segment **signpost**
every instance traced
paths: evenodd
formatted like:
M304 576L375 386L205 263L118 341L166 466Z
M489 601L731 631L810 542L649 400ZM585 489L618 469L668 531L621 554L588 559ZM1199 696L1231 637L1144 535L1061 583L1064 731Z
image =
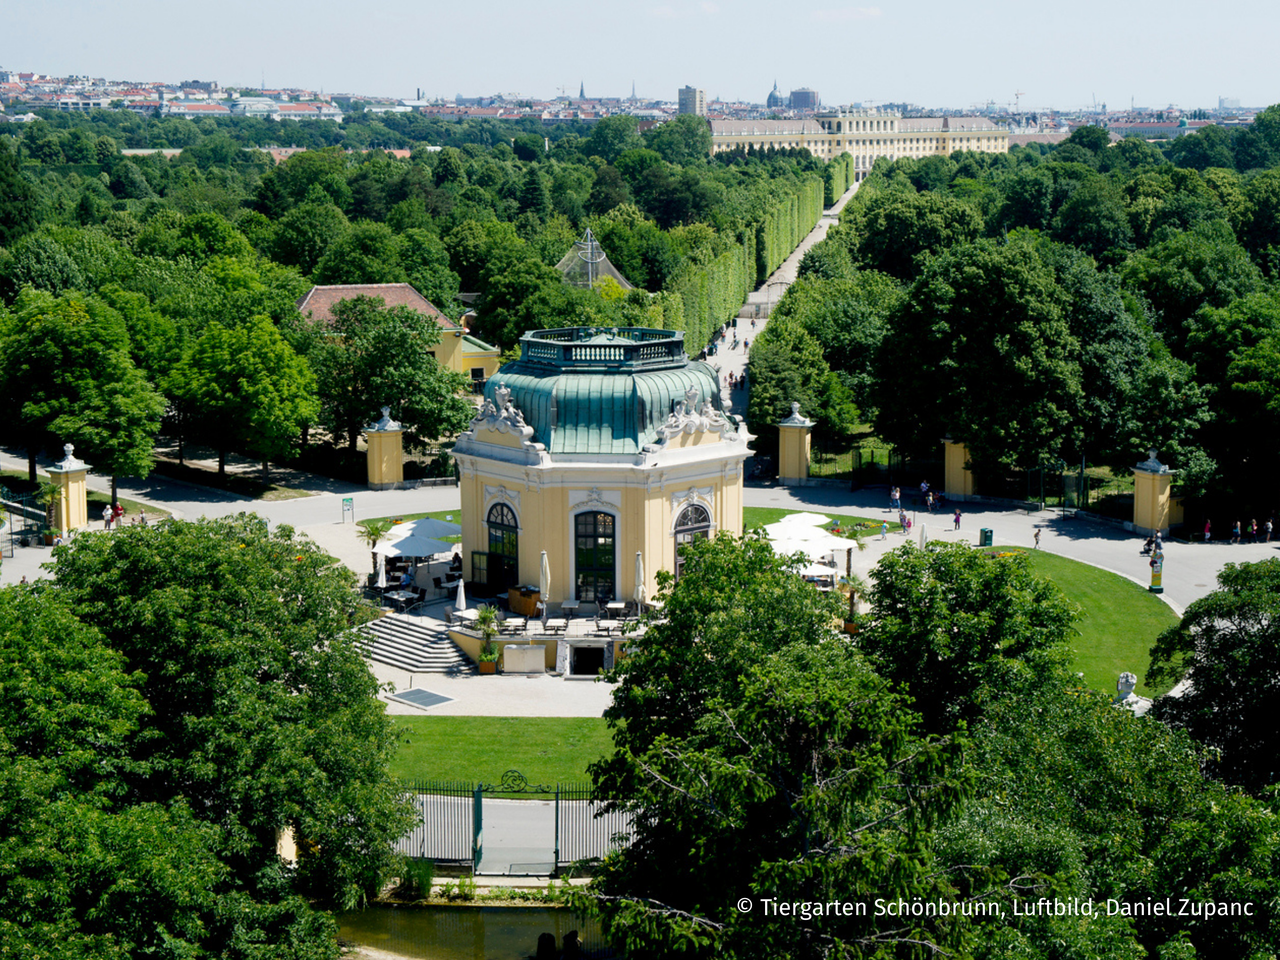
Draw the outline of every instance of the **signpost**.
M349 514L352 522L354 522L354 503L352 497L347 497L342 499L342 523L347 522Z
M1151 583L1149 587L1149 592L1162 595L1163 591L1162 581L1163 553L1161 547L1156 547L1153 551L1150 562L1151 572Z

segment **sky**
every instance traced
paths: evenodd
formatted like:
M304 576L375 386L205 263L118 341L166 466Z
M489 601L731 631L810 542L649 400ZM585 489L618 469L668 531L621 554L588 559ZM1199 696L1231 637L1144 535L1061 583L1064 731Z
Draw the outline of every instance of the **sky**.
M775 81L784 94L801 86L817 90L824 105L906 102L926 107L963 108L992 101L1034 110L1091 107L1213 107L1221 95L1255 107L1280 102L1280 77L1271 48L1280 29L1280 6L1260 0L1237 0L1219 5L1177 0L1076 0L1072 2L897 0L814 0L801 4L747 0L640 0L539 4L508 0L380 0L367 4L334 1L224 0L213 5L149 0L43 0L11 5L0 22L0 68L143 81L215 80L225 86L291 87L399 98L510 95L547 99L584 88L588 97L638 96L673 101L682 85L701 87L711 99L763 102Z

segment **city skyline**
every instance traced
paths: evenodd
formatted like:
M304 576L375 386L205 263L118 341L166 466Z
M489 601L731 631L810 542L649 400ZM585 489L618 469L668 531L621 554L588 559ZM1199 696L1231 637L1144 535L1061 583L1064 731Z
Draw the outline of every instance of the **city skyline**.
M1222 96L1256 108L1280 100L1273 84L1262 81L1255 64L1268 62L1267 40L1280 15L1254 0L1234 5L1231 18L1209 19L1187 0L1170 0L1155 17L1090 0L1057 10L993 0L962 12L937 0L859 5L829 2L785 16L761 0L670 0L573 14L534 14L510 0L481 0L464 6L433 9L393 0L356 12L331 0L271 7L231 0L217 8L178 8L151 0L124 0L104 19L101 4L82 0L53 0L13 10L0 43L0 68L144 81L215 80L225 86L292 87L393 98L510 95L539 99L576 95L582 85L588 98L631 96L672 102L685 84L705 90L709 100L763 102L776 79L782 93L804 87L818 91L824 104L911 102L926 108L1019 103L1023 110L1145 107L1213 107Z

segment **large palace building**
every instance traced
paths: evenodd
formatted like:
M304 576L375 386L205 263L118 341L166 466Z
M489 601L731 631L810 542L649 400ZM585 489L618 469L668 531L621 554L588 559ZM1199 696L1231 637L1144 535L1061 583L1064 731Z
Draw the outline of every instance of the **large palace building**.
M498 591L520 584L541 584L544 552L549 581L544 601L550 605L568 600L595 603L653 597L657 570L680 571L679 543L719 531L742 532L743 461L750 456L748 431L721 393L717 372L708 364L687 358L681 332L636 328L595 329L578 327L536 331L522 337L520 359L506 365L487 382L483 407L453 450L461 472L463 554L470 579Z
M847 152L855 157L856 179L861 180L881 156L893 161L905 157L916 158L968 150L993 153L1008 152L1008 130L981 116L904 118L897 114L868 109L820 113L809 119L753 120L710 120L713 153L753 147L757 150L769 148L807 148L814 156L827 160Z

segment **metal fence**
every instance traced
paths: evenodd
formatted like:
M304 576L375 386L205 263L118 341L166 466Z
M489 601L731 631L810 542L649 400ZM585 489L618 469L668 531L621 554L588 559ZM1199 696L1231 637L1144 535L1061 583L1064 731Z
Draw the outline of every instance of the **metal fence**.
M423 780L403 784L418 814L413 828L395 844L396 852L411 857L471 865L473 870L479 867L484 845L484 798L554 801L554 859L557 868L582 860L598 858L628 842L632 818L625 811L609 810L606 802L594 799L591 784L530 785L518 772L508 771L497 785L465 781Z

